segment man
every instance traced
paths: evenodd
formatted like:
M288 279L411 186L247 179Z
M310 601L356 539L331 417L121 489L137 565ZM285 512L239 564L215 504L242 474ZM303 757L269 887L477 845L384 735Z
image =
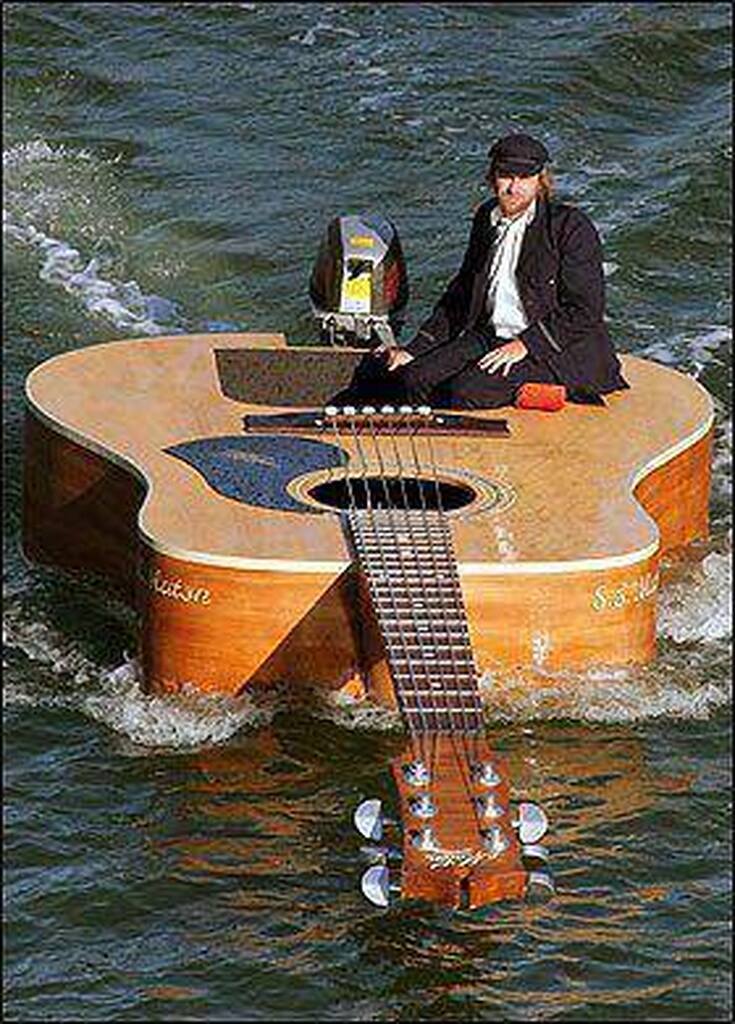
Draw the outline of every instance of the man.
M604 322L604 285L601 244L594 225L584 213L572 206L553 200L547 147L529 135L517 133L500 138L489 150L488 182L495 195L477 209L463 263L430 315L407 346L382 345L362 359L348 388L334 398L340 404L393 401L453 408L494 408L512 403L521 384L528 382L564 384L569 400L604 404L600 395L627 387Z

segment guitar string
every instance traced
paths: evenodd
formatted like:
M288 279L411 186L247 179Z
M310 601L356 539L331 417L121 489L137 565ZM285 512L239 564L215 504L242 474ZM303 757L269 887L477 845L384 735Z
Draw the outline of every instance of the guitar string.
M435 589L438 593L441 615L449 644L451 662L454 668L454 682L460 686L460 710L464 722L466 718L466 708L462 694L462 674L458 669L456 656L451 643L451 621L448 617L443 584L440 582L432 534L434 528L429 515L422 483L422 469L414 438L421 420L414 420L415 428L411 430L411 418L406 414L399 422L399 426L405 422L414 458L414 463L421 509L421 516L434 572ZM446 728L452 738L455 760L458 764L461 777L467 790L467 776L462 770L462 759L457 755L455 733L455 722L452 712L448 705L449 688L444 684L441 688L444 696L444 712L446 716ZM446 529L441 529L445 522L439 490L437 492L437 520L443 540L447 539ZM399 444L394 433L392 437L396 462L402 481L405 475ZM434 760L438 756L437 749L438 743L435 739L432 745L432 768L435 774ZM419 569L422 592L426 600L428 597L423 572ZM438 667L438 675L444 677L444 663L440 661L439 665L431 664L435 671ZM451 553L450 546L445 543L445 549ZM472 799L471 793L467 792L468 799ZM430 614L435 611L431 606Z
M423 578L420 561L417 556L417 547L405 476L399 455L395 463L403 501L402 520L409 535L414 555L411 567L415 576L423 585ZM426 693L430 696L431 710L436 725L440 708L435 705L434 696L429 683L429 666L434 667L426 653L425 642L425 634L417 617L417 610L414 599L409 599L409 606L417 645L420 652L425 679ZM376 454L382 473L385 465L375 434L373 438ZM396 430L388 431L395 451L396 445ZM399 556L405 576L405 562L403 558L403 546L400 545ZM421 700L420 692L417 686L414 695L414 699ZM430 613L428 605L424 602L424 608ZM400 417L395 425L400 429ZM422 591L421 596L426 600L426 594Z
M466 709L464 704L462 674L459 668L454 648L451 639L457 624L447 615L444 588L439 586L439 599L449 650L450 659L454 670L454 678L459 688L455 695L459 700L459 709L466 726ZM435 481L437 488L437 521L435 527L444 541L444 547L447 557L447 569L450 581L453 582L451 559L453 552L451 546L447 541L446 524L442 506L439 488ZM415 439L419 426L409 436L415 474L420 480L424 472ZM424 520L428 521L428 507L423 487L419 487L421 509ZM438 578L437 566L433 543L430 546L430 554L433 563L435 576ZM453 729L454 719L449 710L447 714L449 729ZM431 524L429 521L426 530L427 534L431 533ZM455 609L450 606L449 611L459 611L455 601Z
M418 454L415 438L421 421L415 420L415 428L411 430L410 420L406 417L408 429L409 444L412 454L415 473L414 474L419 484L419 495L422 519L426 536L429 543L429 550L434 569L434 576L438 584L438 576L436 559L432 537L432 526L428 512L425 495L421 482L423 478L421 460ZM461 691L462 683L461 674L457 669L456 657L451 645L451 623L447 621L446 608L444 598L443 587L439 585L439 600L446 633L450 648L450 658L454 666L454 676L459 685ZM454 719L451 711L446 710L447 730L452 737L454 731ZM437 498L437 520L441 523L442 515L442 508L440 498L438 493ZM438 739L433 742L433 761L438 755ZM455 759L459 764L460 760L457 756L454 739L452 739ZM467 790L466 780L460 766L460 774ZM443 665L440 669L440 674L443 673ZM467 794L470 800L472 794ZM448 690L444 687L445 695ZM461 707L462 712L464 718L464 711ZM462 698L460 692L460 703Z
M361 549L364 550L364 531L361 535L359 508L352 483L351 464L354 465L351 454L347 452L347 461L345 478L350 502L350 510L353 515L354 530L352 526L350 531L354 533L357 544L358 560L361 556ZM365 477L362 481L367 517L369 518L374 530L374 520L371 495ZM344 451L342 444L342 438L340 434L338 416L334 416L334 431L338 442ZM369 574L363 570L368 587L368 591L372 592L372 588ZM391 599L393 599L393 593L392 588L390 592ZM377 609L374 616L378 619ZM360 479L359 475L356 479Z
M481 710L478 706L479 698L476 691L473 695L473 704L472 711L476 717L476 723L471 730L463 729L461 735L462 757L456 747L456 734L452 732L452 742L470 806L474 812L479 835L482 827L480 809L475 802L472 787L472 770L470 766L472 762L479 763L478 752L478 743L482 720ZM451 529L444 515L439 478L438 466L430 435L427 431L426 438L426 445L429 456L434 484L436 491L438 508L442 514L442 521L445 529ZM459 601L462 597L458 566L457 565L456 594L458 601L458 607L464 610ZM477 672L473 656L473 667L472 676L475 689L477 686ZM463 695L461 697L464 721L466 708ZM462 617L466 623L466 611ZM472 746L473 754L469 753ZM451 541L451 532L448 539Z
M350 429L357 455L361 463L363 475L363 484L370 523L372 536L377 542L384 582L388 591L393 610L393 616L398 628L398 632L409 674L413 676L413 665L409 655L409 648L408 643L397 605L395 589L390 584L389 571L382 543L379 539L378 528L376 524L368 478L368 464L356 424L356 416L349 416ZM400 690L397 694L400 706L404 705L403 695ZM370 576L368 575L369 590L373 591L374 587L370 586ZM379 604L377 590L375 594L376 604ZM386 499L389 500L389 493L386 487ZM376 616L379 622L379 614L376 610ZM363 550L365 540L363 535ZM355 522L359 522L358 515Z
M379 479L382 487L386 505L386 518L394 548L398 555L404 582L404 591L408 597L409 614L415 618L414 610L409 590L401 546L396 528L392 498L380 447L377 442L377 433L371 429L379 470ZM395 603L395 590L390 587L393 598L394 613L403 643L405 661L415 695L419 691L414 672L414 661L410 656L404 633L402 616ZM414 720L414 713L405 715L409 730L410 743L414 760L423 758L422 741L419 739L419 750L417 755L415 739L416 731ZM385 568L385 577L389 582L389 573L387 569L383 552L383 543L376 531L375 535ZM401 683L397 687L401 705L405 708L405 692ZM366 465L367 461L361 448L361 456ZM427 731L422 729L420 733Z
M379 471L379 476L386 502L386 516L393 542L393 546L398 556L402 572L409 616L412 616L415 636L419 636L418 624L416 620L416 609L408 586L402 552L403 548L400 542L395 522L395 508L392 501L381 447L378 441L378 431L373 430L372 435ZM406 651L405 655L408 668L412 679L415 699L419 692L419 687L412 671L413 661ZM412 734L412 749L416 750L415 738L416 728L412 716L406 715L409 733ZM428 715L433 717L435 725L437 716L433 698L429 702L431 706L428 711ZM420 753L424 758L423 745L423 739L419 739ZM424 676L428 676L425 656L423 656L424 670ZM429 769L433 776L434 766L430 761ZM421 729L420 733L427 733L431 729Z
M364 469L363 487L366 503L373 527L374 527L374 519L369 487L367 479L367 466L362 449L354 429L354 419L352 420L353 432L353 436L361 456ZM438 479L438 472L433 454L433 449L429 442L427 442L428 447L432 454L431 458L435 485L437 493L437 501L438 509L443 512L441 501L441 496ZM357 502L356 502L349 471L349 454L346 480L348 492L352 509L357 511ZM382 465L381 466L381 477L389 509L389 516L393 510L390 499L390 492L387 483ZM434 777L435 759L437 755L435 740L432 744L432 748L430 760L432 767L432 777ZM476 806L471 802L471 806L475 811L478 827L478 832L480 826L479 817ZM335 433L338 444L341 440L337 424L335 419ZM400 635L403 642L404 650L406 650L405 638L402 629L400 629ZM455 758L457 758L457 752L455 744L455 737L452 732L452 741L455 748ZM471 800L471 795L468 784L465 778L465 787ZM409 729L413 737L412 721L409 718ZM407 664L410 668L411 663L406 651ZM378 544L379 550L382 555L382 546ZM423 493L420 488L420 492L423 499ZM397 539L394 528L394 538ZM412 443L413 446L413 435L411 435ZM394 609L395 611L395 601L393 601ZM461 693L459 698L463 701ZM465 757L467 756L467 752L465 748ZM405 496L405 486L403 492ZM462 772L463 777L465 772ZM414 683L414 690L416 688ZM384 560L383 565L385 566Z
M414 698L421 726L420 732L424 733L428 731L429 716L435 712L433 708L424 708L423 700L418 682L413 675L411 680ZM376 461L382 472L383 467L378 439L379 426L375 423L374 414L368 413L367 420L375 453ZM410 615L415 635L421 650L421 639L416 618L416 610L407 586L406 588ZM408 501L405 488L405 481L401 480L401 487L404 499L404 508L408 510ZM398 556L405 576L405 572L402 554L402 549L399 545ZM409 718L409 730L412 734L416 731L413 726L413 722Z
M426 446L430 456L431 472L436 493L440 527L443 534L446 546L453 556L451 560L455 610L457 614L458 623L461 623L463 634L466 630L466 643L472 657L472 664L471 675L472 682L476 685L476 669L474 657L469 639L469 631L466 613L462 596L459 572L452 540L451 526L443 506L442 495L438 467L430 435L427 431L426 438ZM468 732L474 731L476 726L468 726L468 713L470 723L474 715L478 715L477 697L476 692L472 690L472 707L468 708L464 699L466 690L460 692L463 725Z
M424 534L432 564L434 587L429 590L423 570L423 560L417 558L418 577L420 581L420 588L430 622L435 615L434 609L429 603L436 593L440 606L442 623L445 634L449 636L451 631L446 616L443 592L432 536L432 525L428 516L421 474L421 468L416 466L414 476L418 483L419 509ZM439 687L430 684L432 693L439 689L443 698L444 707L439 710L445 715L448 727L451 728L452 714L449 704L449 693L451 688L445 684L445 661L439 656L432 666L439 677ZM399 421L399 428L405 423L409 440L419 428L420 420L414 419L413 432L410 415L404 414ZM396 433L392 437L394 454L399 472L403 478L405 472ZM457 668L453 653L450 648L450 658L454 667L454 679L457 680ZM433 648L437 650L437 639L432 632Z
M468 746L471 742L470 737L474 729L469 729L463 684L460 682L459 704L463 726L458 734L454 724L454 719L450 719L449 735L455 762L465 790L465 796L474 815L479 835L480 825L479 809L474 800L471 775L472 770L470 766L471 756ZM442 500L438 469L428 430L425 436L425 448L430 455L429 462L436 493L437 511L437 521L444 543L444 548L454 554L451 535L451 526L447 520ZM452 579L456 617L463 625L463 632L466 627L466 616L457 598L462 595L459 589L459 578L458 573ZM461 748L458 750L458 735ZM466 640L469 647L469 635Z

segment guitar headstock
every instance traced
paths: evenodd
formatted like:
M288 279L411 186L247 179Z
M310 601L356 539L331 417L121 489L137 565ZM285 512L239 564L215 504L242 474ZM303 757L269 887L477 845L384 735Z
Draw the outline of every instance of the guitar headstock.
M362 892L379 907L388 905L390 891L399 891L402 898L424 900L453 908L476 908L498 901L523 898L533 887L553 892L553 884L547 873L538 869L548 861L547 850L539 843L548 826L545 814L535 804L523 803L511 808L506 764L492 752L484 737L452 733L430 733L413 739L406 750L390 764L398 793L403 834L402 852L383 847L373 851L378 861L363 874ZM385 820L378 800L367 800L355 812L355 825L364 837L381 841ZM388 860L401 860L400 884L392 883Z

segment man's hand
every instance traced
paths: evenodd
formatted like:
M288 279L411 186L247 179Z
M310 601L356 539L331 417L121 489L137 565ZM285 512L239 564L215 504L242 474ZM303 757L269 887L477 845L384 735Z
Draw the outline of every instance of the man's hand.
M494 373L501 369L503 376L507 376L512 366L525 358L528 354L528 350L524 342L516 338L483 356L478 363L478 367L489 374Z
M384 360L388 371L392 371L412 361L414 357L404 348L386 343L383 343L373 350L373 355Z

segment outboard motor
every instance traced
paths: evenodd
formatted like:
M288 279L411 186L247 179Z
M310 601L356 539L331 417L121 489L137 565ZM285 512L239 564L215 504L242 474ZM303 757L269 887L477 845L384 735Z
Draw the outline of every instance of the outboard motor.
M333 345L374 347L384 341L393 342L400 331L409 294L407 271L397 231L391 222L378 215L349 215L333 218L322 240L310 280L310 296L314 314L319 321L321 340Z

